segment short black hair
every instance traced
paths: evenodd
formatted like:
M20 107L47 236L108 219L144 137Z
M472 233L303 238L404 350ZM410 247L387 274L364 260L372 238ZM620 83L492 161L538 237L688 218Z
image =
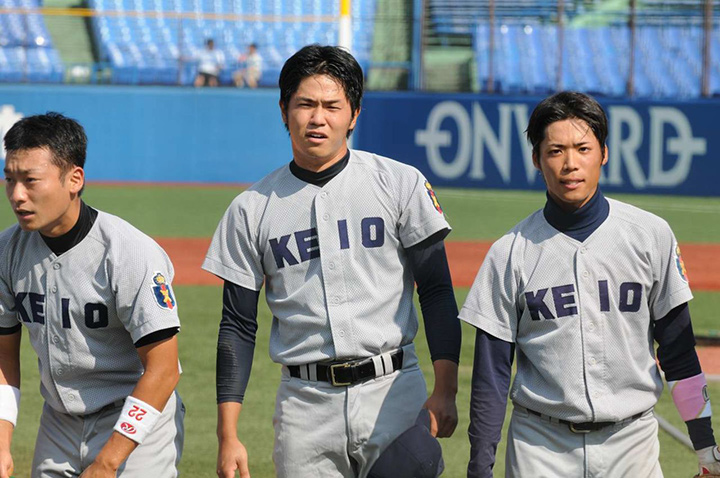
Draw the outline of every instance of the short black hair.
M25 117L16 122L5 135L4 144L8 155L17 152L37 148L47 149L52 155L52 163L61 169L62 175L74 166L83 168L85 163L87 146L87 137L83 127L75 120L56 112L49 112L45 114Z
M313 44L303 47L286 61L281 71L278 84L280 89L280 101L286 112L290 99L297 90L300 84L305 78L316 75L327 75L335 79L343 88L352 110L353 116L360 110L364 86L364 79L362 69L354 57L347 51L340 47Z
M607 117L603 109L595 99L588 95L579 92L565 91L555 94L541 101L535 108L530 117L526 133L528 140L532 144L533 155L538 156L540 144L545 139L546 129L552 123L568 119L579 119L587 123L597 139L601 147L603 158L605 153L605 148L608 131Z

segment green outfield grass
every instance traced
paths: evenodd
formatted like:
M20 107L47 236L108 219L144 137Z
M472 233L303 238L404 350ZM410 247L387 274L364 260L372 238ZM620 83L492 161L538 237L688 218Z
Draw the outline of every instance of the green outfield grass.
M177 285L176 291L183 328L180 337L180 353L184 371L179 388L187 407L185 451L181 468L183 476L195 478L214 477L216 453L214 372L215 368L215 345L221 305L221 288L214 286L193 287ZM226 206L238 192L239 188L219 188L136 186L121 187L88 185L85 197L90 205L120 215L150 235L169 237L210 237ZM454 227L450 240L494 240L528 214L542 206L544 194L529 192L465 191L440 188L438 196ZM273 477L271 456L273 435L272 422L275 390L279 380L279 367L269 360L267 349L271 315L262 299L259 309L258 345L240 426L241 438L248 448L253 478ZM702 242L720 242L720 199L677 198L650 196L617 196L622 200L636 204L667 219L681 241ZM42 401L39 392L36 356L25 339L22 350L23 393L20 418L13 442L17 478L27 478ZM447 467L444 477L463 477L469 453L467 430L474 333L471 327L463 325L464 334L458 400L460 422L454 436L441 441ZM661 431L661 461L666 477L690 476L696 471L694 454ZM720 293L697 292L691 305L696 331L715 329L720 301ZM658 412L682 429L683 424L668 397L664 395L657 407ZM421 328L417 345L422 367L426 372L431 370L427 345ZM14 219L7 205L0 207L0 229L13 223ZM502 476L504 447L501 442L496 476ZM456 294L459 305L463 302L468 289L458 288ZM715 397L720 396L720 384L710 384ZM715 429L720 430L719 411L714 418ZM432 388L432 377L427 375L428 387Z
M185 187L147 185L109 186L88 184L83 198L95 207L121 216L151 236L172 237L210 237L225 209L242 188L236 186L218 187L189 186ZM528 215L543 206L545 198L542 192L450 189L438 188L437 194L450 222L454 229L448 240L495 240ZM720 198L699 198L666 196L613 195L608 196L635 205L661 216L671 224L679 242L720 242ZM6 201L0 212L0 228L10 225L15 220Z

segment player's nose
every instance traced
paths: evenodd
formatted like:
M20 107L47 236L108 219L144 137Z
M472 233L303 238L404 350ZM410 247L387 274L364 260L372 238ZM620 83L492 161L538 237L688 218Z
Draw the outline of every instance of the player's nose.
M578 153L569 148L565 155L564 168L567 171L572 171L578 169L578 161L579 159L577 155Z
M312 112L312 114L310 120L311 124L316 125L321 125L325 123L325 112L323 108L321 107L316 107Z
M11 183L6 183L6 192L9 199L12 205L23 204L27 199L27 190L21 184L17 182Z

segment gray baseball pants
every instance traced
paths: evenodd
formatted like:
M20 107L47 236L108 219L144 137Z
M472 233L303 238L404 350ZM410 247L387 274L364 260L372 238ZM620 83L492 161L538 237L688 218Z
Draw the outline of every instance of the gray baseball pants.
M78 477L94 460L111 435L123 405L121 401L97 412L82 416L69 415L57 411L45 404L42 412L32 468L32 478L55 478ZM176 391L170 398L153 430L133 452L117 472L117 478L174 478L178 476L177 467L181 456L184 437L183 419L186 409Z
M585 478L615 478L622 477L645 478L663 478L659 463L658 423L651 410L639 418L628 423L621 423L585 434L574 433L565 425L529 413L521 407L515 407L510 421L506 454L506 478L553 478L562 477Z

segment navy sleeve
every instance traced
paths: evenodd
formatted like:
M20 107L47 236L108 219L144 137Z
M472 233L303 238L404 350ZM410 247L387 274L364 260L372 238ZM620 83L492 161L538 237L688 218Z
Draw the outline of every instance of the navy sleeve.
M134 344L136 348L138 348L158 342L170 338L179 333L179 327L172 327L170 328L162 329L151 333L142 337Z
M6 328L4 327L0 327L0 335L11 335L21 331L22 326L21 324L17 324L16 326Z
M467 478L492 478L497 446L501 438L503 424L506 412L507 400L511 377L515 345L497 338L478 328L476 334L470 405L470 425L468 431L471 446L470 459L468 466Z
M416 283L421 308L424 320L425 330L432 362L443 358L459 364L459 359L461 344L461 327L458 318L458 309L454 294L450 272L443 241L448 230L442 230L419 244L406 249L409 262Z
M218 337L216 371L216 383L217 403L230 402L237 402L242 403L249 379L252 365L257 327L257 311L259 292L242 287L225 280L223 292L223 308Z
M688 304L684 303L672 310L664 317L654 323L653 334L658 345L657 354L660 365L667 381L676 381L695 376L703 372L695 348L695 341ZM715 440L710 416L686 422L690 438L696 450L715 445Z

